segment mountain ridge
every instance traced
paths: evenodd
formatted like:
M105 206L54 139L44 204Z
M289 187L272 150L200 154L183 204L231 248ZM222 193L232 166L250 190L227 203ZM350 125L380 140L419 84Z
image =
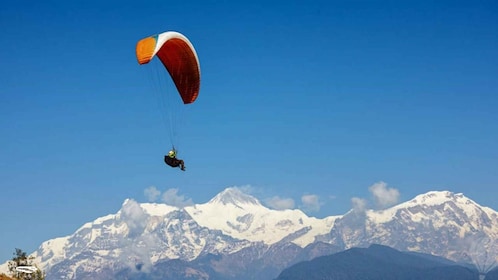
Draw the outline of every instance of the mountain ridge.
M197 269L187 264L201 263L203 267L210 266L217 273L234 274L242 280L246 273L267 277L275 275L287 266L297 262L355 247L367 247L372 244L383 244L399 250L422 252L440 256L459 261L486 263L497 257L495 253L486 255L481 252L498 252L498 213L491 208L483 207L463 195L445 191L435 191L419 195L408 201L383 210L368 209L363 211L354 209L341 216L331 216L320 219L308 216L300 210L275 210L265 207L255 198L235 188L228 188L207 202L180 208L160 203L138 203L131 199L126 199L117 213L104 216L83 225L72 235L45 241L34 254L36 262L53 277L63 277L74 280L84 270L97 280L100 274L108 276L117 271L142 272L152 270L160 263L166 264L171 260L181 260L181 263L168 263L176 266L180 264L185 269ZM221 267L225 265L239 267L239 272L228 272ZM101 270L106 267L112 267L105 273ZM208 256L217 256L215 261Z
M428 258L422 255L415 255L400 251L381 245L374 244L366 248L353 248L331 255L319 257L310 261L299 263L284 270L275 280L322 279L328 279L332 280L337 279L347 280L352 279L377 279L381 280L392 279L434 279L469 280L478 278L477 272L463 266L443 260Z

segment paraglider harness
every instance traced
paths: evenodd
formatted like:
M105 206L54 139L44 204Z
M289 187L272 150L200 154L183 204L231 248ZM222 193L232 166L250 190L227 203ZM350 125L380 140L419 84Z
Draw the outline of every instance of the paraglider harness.
M183 171L185 171L184 161L180 159L177 159L176 156L177 153L174 147L173 148L173 149L169 151L169 153L168 154L164 156L164 162L168 165L174 168L179 167Z

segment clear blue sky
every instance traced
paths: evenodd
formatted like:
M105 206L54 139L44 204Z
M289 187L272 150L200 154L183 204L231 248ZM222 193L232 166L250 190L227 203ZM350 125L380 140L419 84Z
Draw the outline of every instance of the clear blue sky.
M202 204L228 186L250 186L254 195L263 201L269 198L290 199L296 208L303 208L302 195L315 195L321 208L307 214L319 217L343 214L351 208L351 197L371 199L370 186L381 181L400 192L398 200L403 201L430 190L447 190L463 193L482 205L498 209L498 7L497 1L360 1L227 1L5 1L0 9L0 189L1 221L0 260L10 259L16 247L31 253L45 240L70 234L86 222L117 211L127 197L146 203L145 189L153 186L161 192L174 188L179 198ZM166 167L161 158L170 146L168 134L146 76L148 72L135 60L135 43L143 37L174 29L186 35L195 46L201 62L202 80L199 98L185 113L180 155L187 163L186 173Z

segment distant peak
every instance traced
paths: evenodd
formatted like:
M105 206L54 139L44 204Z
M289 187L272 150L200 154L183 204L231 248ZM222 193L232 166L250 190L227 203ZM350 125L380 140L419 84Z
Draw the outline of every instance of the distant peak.
M449 191L444 190L442 191L430 191L424 194L418 195L418 197L423 197L429 199L440 198L438 199L444 198L448 199L454 196L454 193Z
M413 199L410 201L413 203L422 204L437 205L442 204L449 201L469 201L471 200L467 198L461 193L455 193L448 191L429 191L429 192L417 196Z
M129 203L131 200L130 198L126 198L122 204L122 207Z
M259 205L261 205L259 201L254 197L250 195L243 192L240 188L234 187L229 187L222 191L209 201L210 204L224 204L222 205L232 204L238 206L242 204Z

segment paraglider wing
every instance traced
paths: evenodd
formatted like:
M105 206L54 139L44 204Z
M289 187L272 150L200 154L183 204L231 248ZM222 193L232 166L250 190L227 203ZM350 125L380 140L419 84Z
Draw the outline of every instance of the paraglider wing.
M200 70L199 61L195 49L188 39L183 35L177 32L169 31L140 40L137 44L136 49L136 54L139 65L148 63L156 56L158 57L169 73L182 99L184 104L189 104L194 102L199 94L200 84Z

